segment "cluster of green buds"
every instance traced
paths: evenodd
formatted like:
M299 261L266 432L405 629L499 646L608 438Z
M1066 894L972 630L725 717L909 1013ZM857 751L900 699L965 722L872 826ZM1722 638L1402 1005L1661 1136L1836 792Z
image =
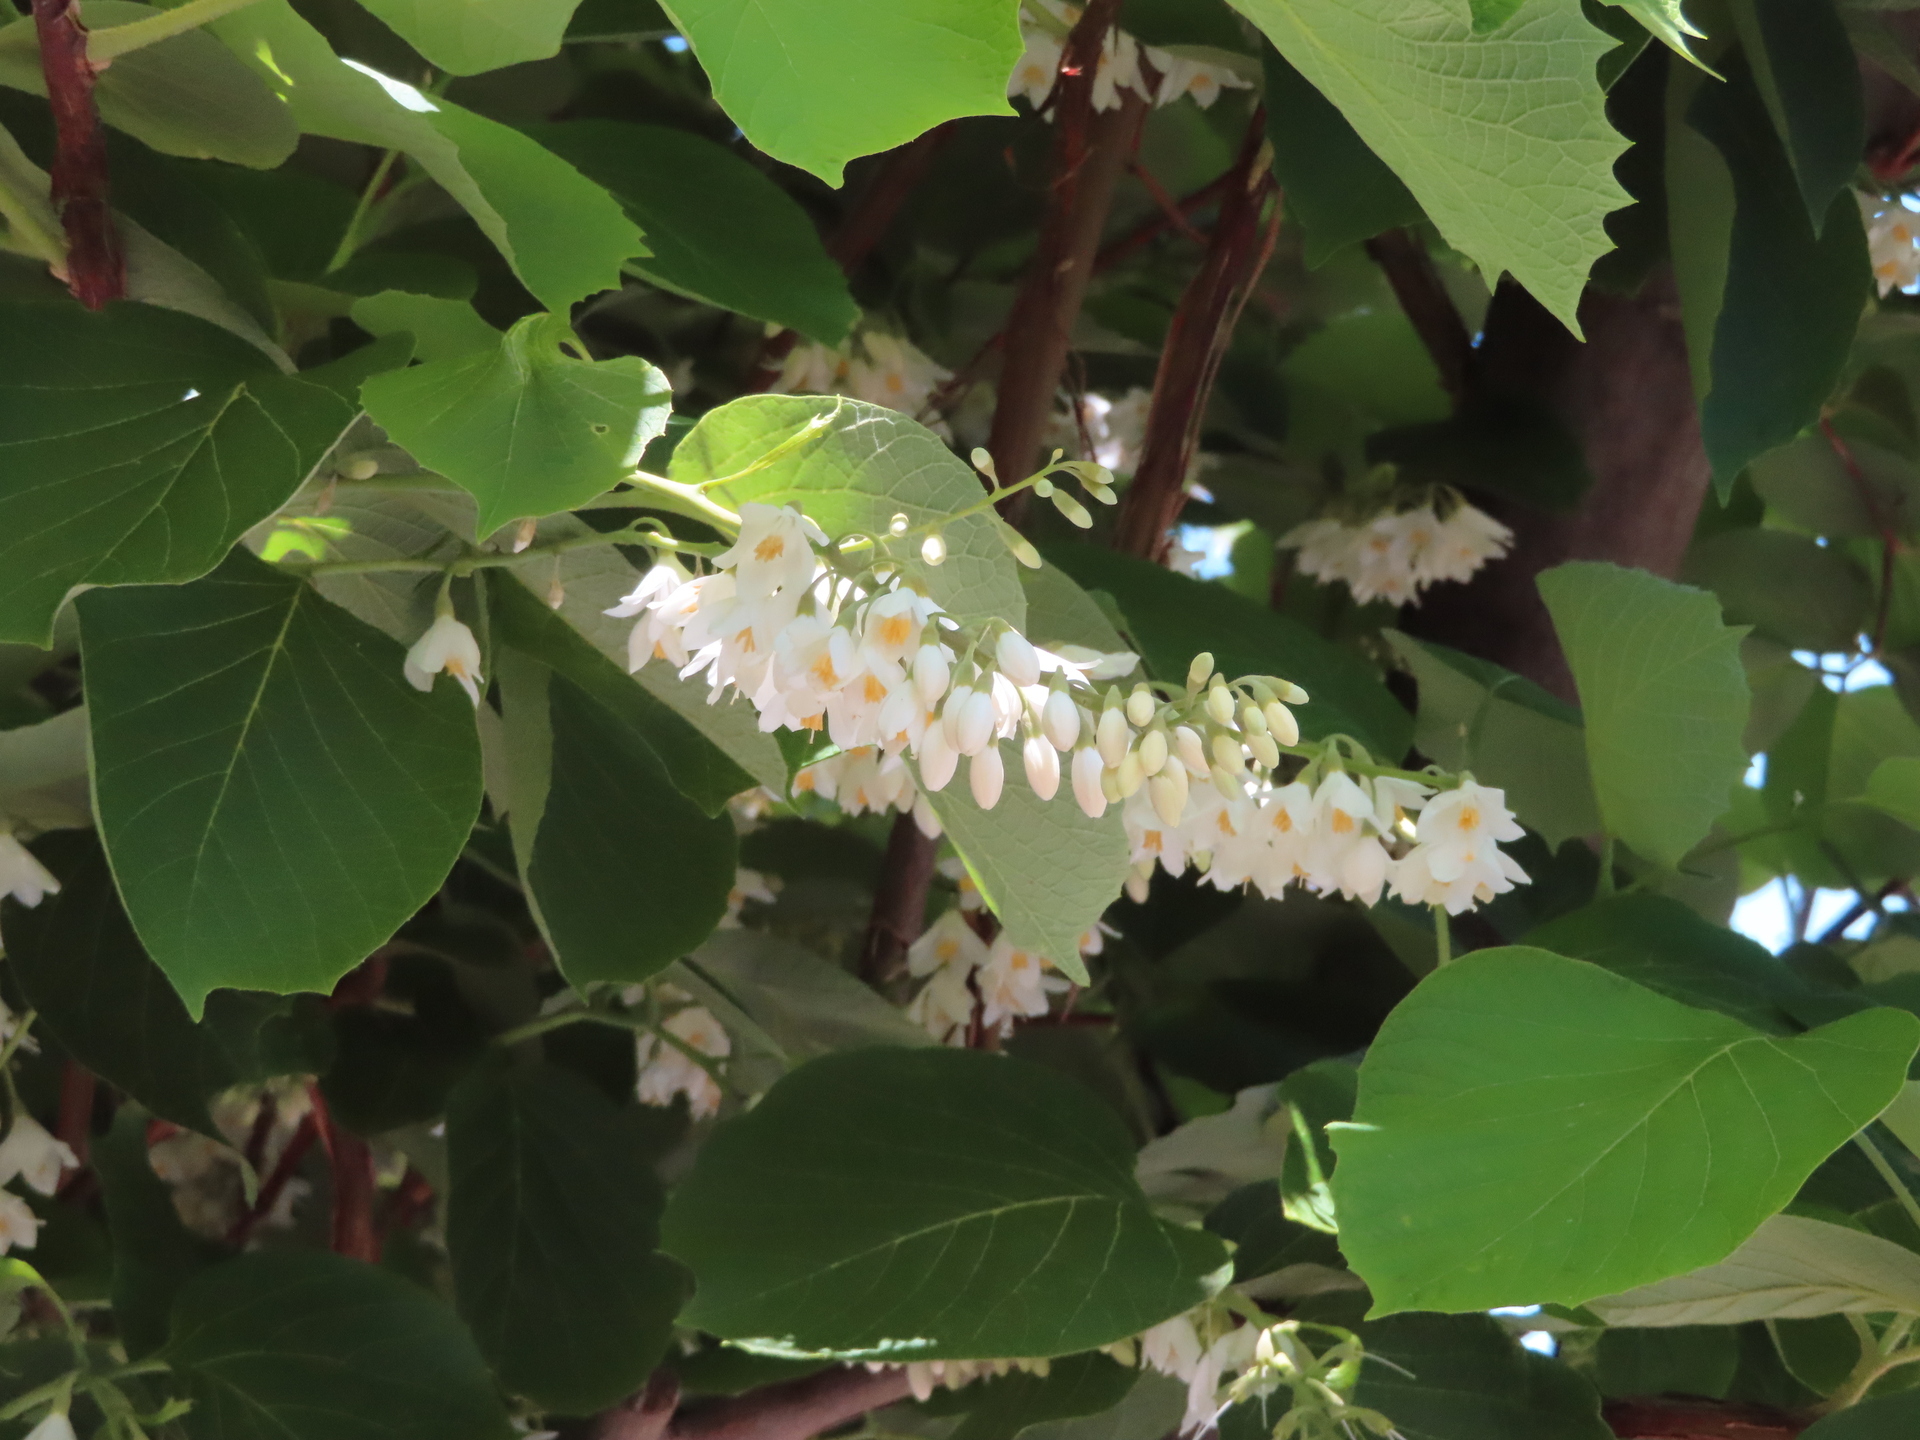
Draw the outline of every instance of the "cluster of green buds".
M1250 781L1270 780L1283 756L1299 744L1300 731L1290 707L1308 701L1304 689L1279 677L1256 675L1231 679L1216 670L1212 654L1204 652L1194 657L1183 687L1143 682L1124 695L1117 686L1108 687L1094 728L1095 746L1103 765L1097 781L1105 803L1125 802L1144 787L1155 812L1168 825L1180 824L1193 780L1209 780L1225 800L1245 798Z
M980 504L960 513L969 514L986 510L1027 489L1050 502L1071 523L1082 530L1093 527L1092 513L1072 494L1056 482L1056 477L1070 477L1096 502L1107 505L1117 504L1113 472L1096 462L1063 459L1064 451L1056 449L1045 466L1025 479L1003 486L991 455L984 448L974 448L970 457L973 466L995 486ZM993 528L1018 562L1029 568L1039 569L1043 561L1032 543L996 515ZM922 560L937 565L946 558L945 542L935 533L922 546Z

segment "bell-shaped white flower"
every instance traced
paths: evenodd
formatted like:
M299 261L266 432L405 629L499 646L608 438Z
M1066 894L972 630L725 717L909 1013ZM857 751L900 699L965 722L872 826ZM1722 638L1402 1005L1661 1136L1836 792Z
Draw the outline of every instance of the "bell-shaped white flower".
M1107 801L1102 784L1102 775L1105 768L1102 756L1093 747L1085 747L1075 752L1071 767L1072 786L1076 802L1090 818L1101 818L1107 807Z
M971 758L969 766L969 783L975 801L982 809L990 810L996 805L1003 791L1005 775L1003 758L998 743L990 743Z
M693 1118L706 1118L717 1112L723 1097L719 1087L706 1069L677 1047L649 1033L638 1038L637 1057L640 1068L636 1089L641 1103L657 1106L671 1106L676 1095L686 1095ZM731 1039L707 1009L691 1005L668 1018L660 1027L693 1050L719 1061L731 1054Z
M58 893L61 887L57 879L11 834L0 832L0 890L27 907L37 906L47 895Z
M0 1185L18 1177L37 1193L49 1196L53 1195L63 1171L76 1167L79 1163L73 1149L55 1137L23 1110L16 1114L12 1127L0 1145Z
M482 654L472 631L452 614L438 614L432 624L408 652L403 665L404 676L417 690L430 691L435 676L443 671L453 676L467 693L475 706L480 704Z
M41 1222L24 1200L10 1192L0 1191L0 1255L14 1248L29 1249L35 1247Z
M1051 800L1057 792L1060 779L1059 753L1045 737L1037 734L1026 738L1022 745L1022 757L1029 785L1041 800Z

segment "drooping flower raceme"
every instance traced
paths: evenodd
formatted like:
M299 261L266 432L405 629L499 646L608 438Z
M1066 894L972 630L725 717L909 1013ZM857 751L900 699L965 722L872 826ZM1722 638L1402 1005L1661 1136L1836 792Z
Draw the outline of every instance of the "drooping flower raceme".
M1906 207L1899 198L1891 200L1856 192L1866 226L1871 262L1879 293L1883 297L1895 289L1906 290L1920 283L1920 215Z
M666 1019L660 1027L672 1040L651 1034L639 1036L637 1054L640 1068L636 1091L642 1104L671 1107L677 1094L685 1096L694 1119L708 1118L718 1112L723 1093L708 1069L686 1052L690 1050L717 1062L730 1056L733 1044L726 1031L706 1008L691 1004Z
M1510 529L1456 496L1452 503L1386 510L1358 524L1335 518L1315 519L1294 528L1278 541L1282 547L1296 549L1299 571L1324 582L1343 582L1362 605L1381 598L1396 605L1418 603L1422 590L1435 583L1466 581L1490 560L1504 555L1513 538Z
M952 373L901 336L867 328L844 347L829 347L816 342L799 343L787 354L779 374L769 388L776 393L842 394L912 415L923 409L934 392L950 378Z
M1202 108L1210 107L1225 88L1249 88L1253 82L1228 65L1183 52L1141 45L1134 36L1114 26L1105 35L1094 82L1093 103L1097 110L1110 110L1120 105L1123 91L1132 91L1158 107L1190 96ZM1046 105L1055 87L1064 54L1063 34L1080 18L1081 7L1058 0L1030 0L1020 17L1026 49L1009 80L1008 98L1024 98L1036 111ZM1043 8L1052 24L1035 14L1034 5Z
M982 1034L1009 1035L1016 1020L1046 1015L1052 995L1068 990L1070 982L1056 970L1050 959L1015 945L1003 934L987 942L969 925L964 907L949 910L907 950L908 973L925 981L908 1006L908 1015L941 1042L959 1047L968 1044L976 1019Z

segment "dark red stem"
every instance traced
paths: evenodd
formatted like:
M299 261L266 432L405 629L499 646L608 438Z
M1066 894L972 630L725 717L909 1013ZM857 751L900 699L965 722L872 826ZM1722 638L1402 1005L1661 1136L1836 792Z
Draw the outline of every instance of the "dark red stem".
M96 72L87 57L87 29L79 22L77 0L33 0L32 11L39 42L41 65L56 130L56 148L51 170L51 197L68 241L66 281L75 297L89 309L98 310L109 301L124 298L126 292L125 261L109 202L108 164L103 130L93 96Z

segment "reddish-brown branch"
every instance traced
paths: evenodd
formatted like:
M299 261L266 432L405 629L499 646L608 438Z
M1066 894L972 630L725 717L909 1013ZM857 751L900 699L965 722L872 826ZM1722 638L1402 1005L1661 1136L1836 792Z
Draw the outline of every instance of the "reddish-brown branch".
M1239 316L1270 255L1280 217L1279 204L1264 224L1261 215L1275 191L1266 159L1264 112L1256 110L1233 168L1204 262L1186 289L1172 319L1156 375L1141 457L1118 516L1114 544L1120 551L1160 560L1168 550L1171 529L1185 503L1185 480L1193 461L1213 384Z
M1119 107L1102 112L1093 109L1093 88L1102 40L1119 9L1119 0L1091 0L1066 41L1053 109L1055 129L1049 200L1036 245L1004 332L999 390L988 447L1001 477L1007 482L1029 475L1040 462L1042 444L1119 176L1130 157L1147 109L1145 98L1127 89Z
M1180 202L1176 201L1147 166L1136 157L1129 162L1127 169L1146 188L1158 207L1165 224L1177 230L1195 243L1205 247L1209 238L1191 224ZM1096 256L1095 268L1098 269L1100 257Z
M1602 1414L1618 1440L1794 1440L1814 1419L1759 1406L1733 1405L1694 1405L1664 1401L1623 1400L1607 1402Z
M68 246L66 280L74 296L91 310L125 296L125 263L109 202L107 161L104 134L93 96L95 72L87 57L87 31L78 18L77 0L33 0L32 10L39 43L41 66L56 130L56 147L51 169L51 199L61 219Z
M676 1417L665 1433L672 1440L806 1440L870 1411L906 1398L910 1390L903 1368L874 1372L846 1367L766 1387L687 1410Z
M1178 226L1185 233L1193 233L1204 245L1205 239L1189 224L1189 218L1217 199L1225 192L1234 172L1229 170L1173 204L1174 215L1162 208L1139 223L1135 228L1102 249L1096 257L1093 269L1097 276L1145 247L1166 230L1176 226L1175 214L1179 217Z
M1436 364L1442 385L1457 406L1464 398L1468 387L1473 353L1472 338L1422 241L1407 230L1394 227L1365 242L1367 253L1381 268L1409 321Z
M677 1406L680 1394L678 1380L671 1370L662 1368L655 1371L642 1391L621 1404L613 1407L597 1416L589 1430L590 1440L661 1440Z
M312 1112L303 1117L283 1148L272 1171L261 1185L254 1204L233 1225L227 1235L229 1244L244 1245L258 1225L275 1207L318 1135L318 1126Z
M365 1140L335 1124L317 1083L308 1086L318 1136L328 1157L332 1179L332 1204L330 1248L336 1253L376 1264L380 1254L379 1236L374 1221L374 1170L371 1149Z
M859 964L861 978L876 986L893 978L909 946L922 933L928 891L935 866L937 841L926 837L910 813L901 813L895 819L886 847Z
M60 1183L63 1189L85 1170L89 1161L92 1114L96 1090L96 1078L92 1072L72 1059L67 1059L63 1066L55 1133L57 1138L72 1150L77 1163L63 1172Z

